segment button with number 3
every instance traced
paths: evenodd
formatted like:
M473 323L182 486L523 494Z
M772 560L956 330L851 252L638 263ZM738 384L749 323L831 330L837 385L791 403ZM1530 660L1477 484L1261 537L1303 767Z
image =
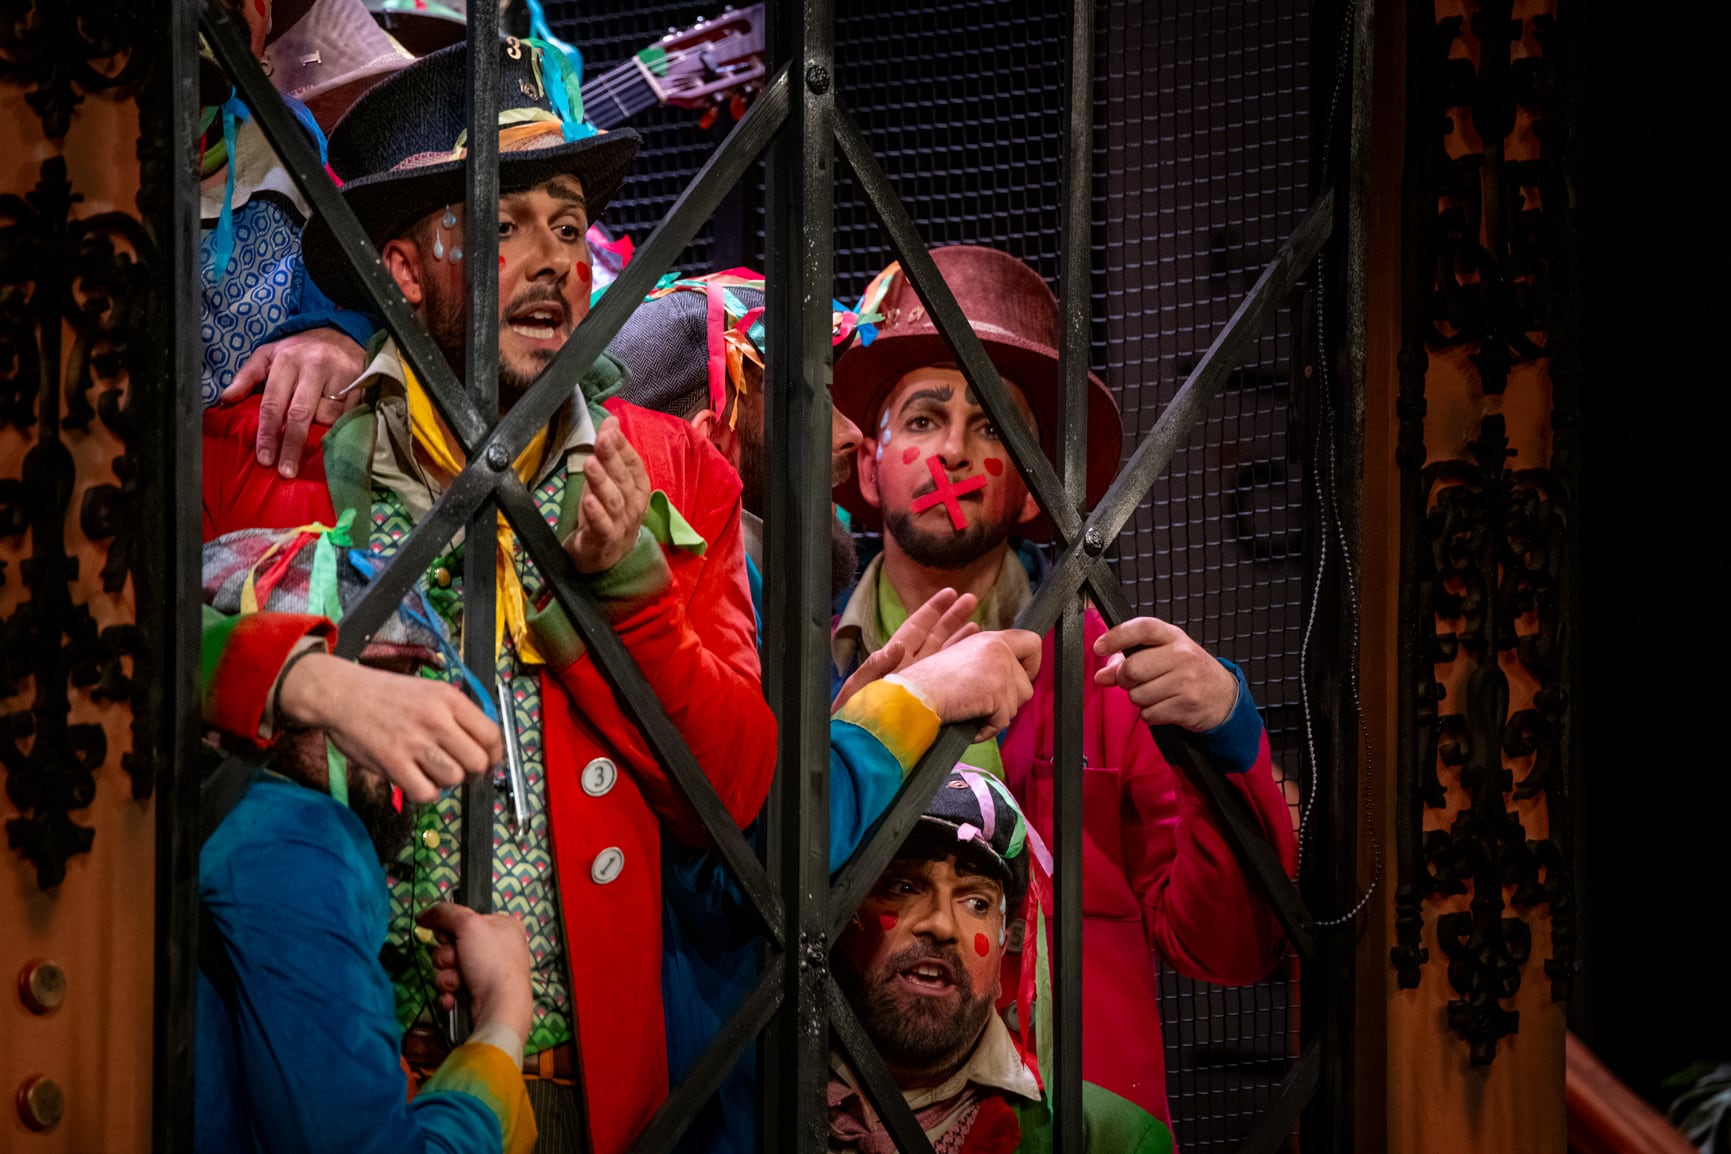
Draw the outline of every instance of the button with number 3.
M593 797L602 797L614 787L618 773L615 763L607 757L597 757L589 762L581 772L580 779L585 793Z

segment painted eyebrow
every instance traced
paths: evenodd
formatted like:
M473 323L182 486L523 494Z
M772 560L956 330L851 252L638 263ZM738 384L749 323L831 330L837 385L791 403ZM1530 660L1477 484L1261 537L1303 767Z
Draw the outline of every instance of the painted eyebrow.
M924 401L935 401L939 403L947 403L954 398L954 391L948 386L936 386L915 391L908 396L900 407L899 413L904 413L917 402Z
M580 189L563 183L553 183L545 186L545 191L549 197L562 203L573 205L586 210L586 200ZM523 199L531 189L520 192L508 194L501 197L501 209Z
M586 208L586 199L580 190L572 186L561 183L553 183L546 187L547 194L557 200Z

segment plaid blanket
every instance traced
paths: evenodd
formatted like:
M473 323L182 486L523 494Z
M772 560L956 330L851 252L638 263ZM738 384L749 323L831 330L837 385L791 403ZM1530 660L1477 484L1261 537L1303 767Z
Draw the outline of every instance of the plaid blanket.
M344 529L309 526L291 530L255 529L237 531L217 537L205 545L201 564L204 602L220 612L235 616L247 610L247 588L250 580L256 610L331 616L329 590L313 587L320 541L326 543L337 603L344 612L355 604L384 565L382 559L348 546ZM405 656L431 662L450 647L443 622L428 606L423 575L366 647L363 658Z

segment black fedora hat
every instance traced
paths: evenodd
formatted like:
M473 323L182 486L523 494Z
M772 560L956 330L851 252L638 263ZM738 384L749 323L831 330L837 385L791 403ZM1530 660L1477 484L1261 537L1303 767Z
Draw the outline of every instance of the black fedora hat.
M459 44L414 62L361 97L331 132L328 165L342 183L341 193L377 248L440 206L462 203L465 195L466 45ZM639 145L639 135L627 129L601 133L582 120L581 95L560 52L510 37L501 41L500 193L526 190L556 175L570 174L582 182L589 220L595 220L618 189ZM303 256L309 275L332 300L346 307L367 307L368 297L350 275L346 261L325 219L314 217L303 234Z

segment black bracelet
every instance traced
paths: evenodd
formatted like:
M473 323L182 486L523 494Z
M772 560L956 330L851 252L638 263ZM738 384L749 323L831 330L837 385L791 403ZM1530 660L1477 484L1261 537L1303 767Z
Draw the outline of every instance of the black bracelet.
M327 648L320 644L315 644L302 649L288 658L279 671L271 697L271 713L273 725L273 739L285 724L281 714L280 695L289 673L297 663L307 656L315 654L328 654Z

